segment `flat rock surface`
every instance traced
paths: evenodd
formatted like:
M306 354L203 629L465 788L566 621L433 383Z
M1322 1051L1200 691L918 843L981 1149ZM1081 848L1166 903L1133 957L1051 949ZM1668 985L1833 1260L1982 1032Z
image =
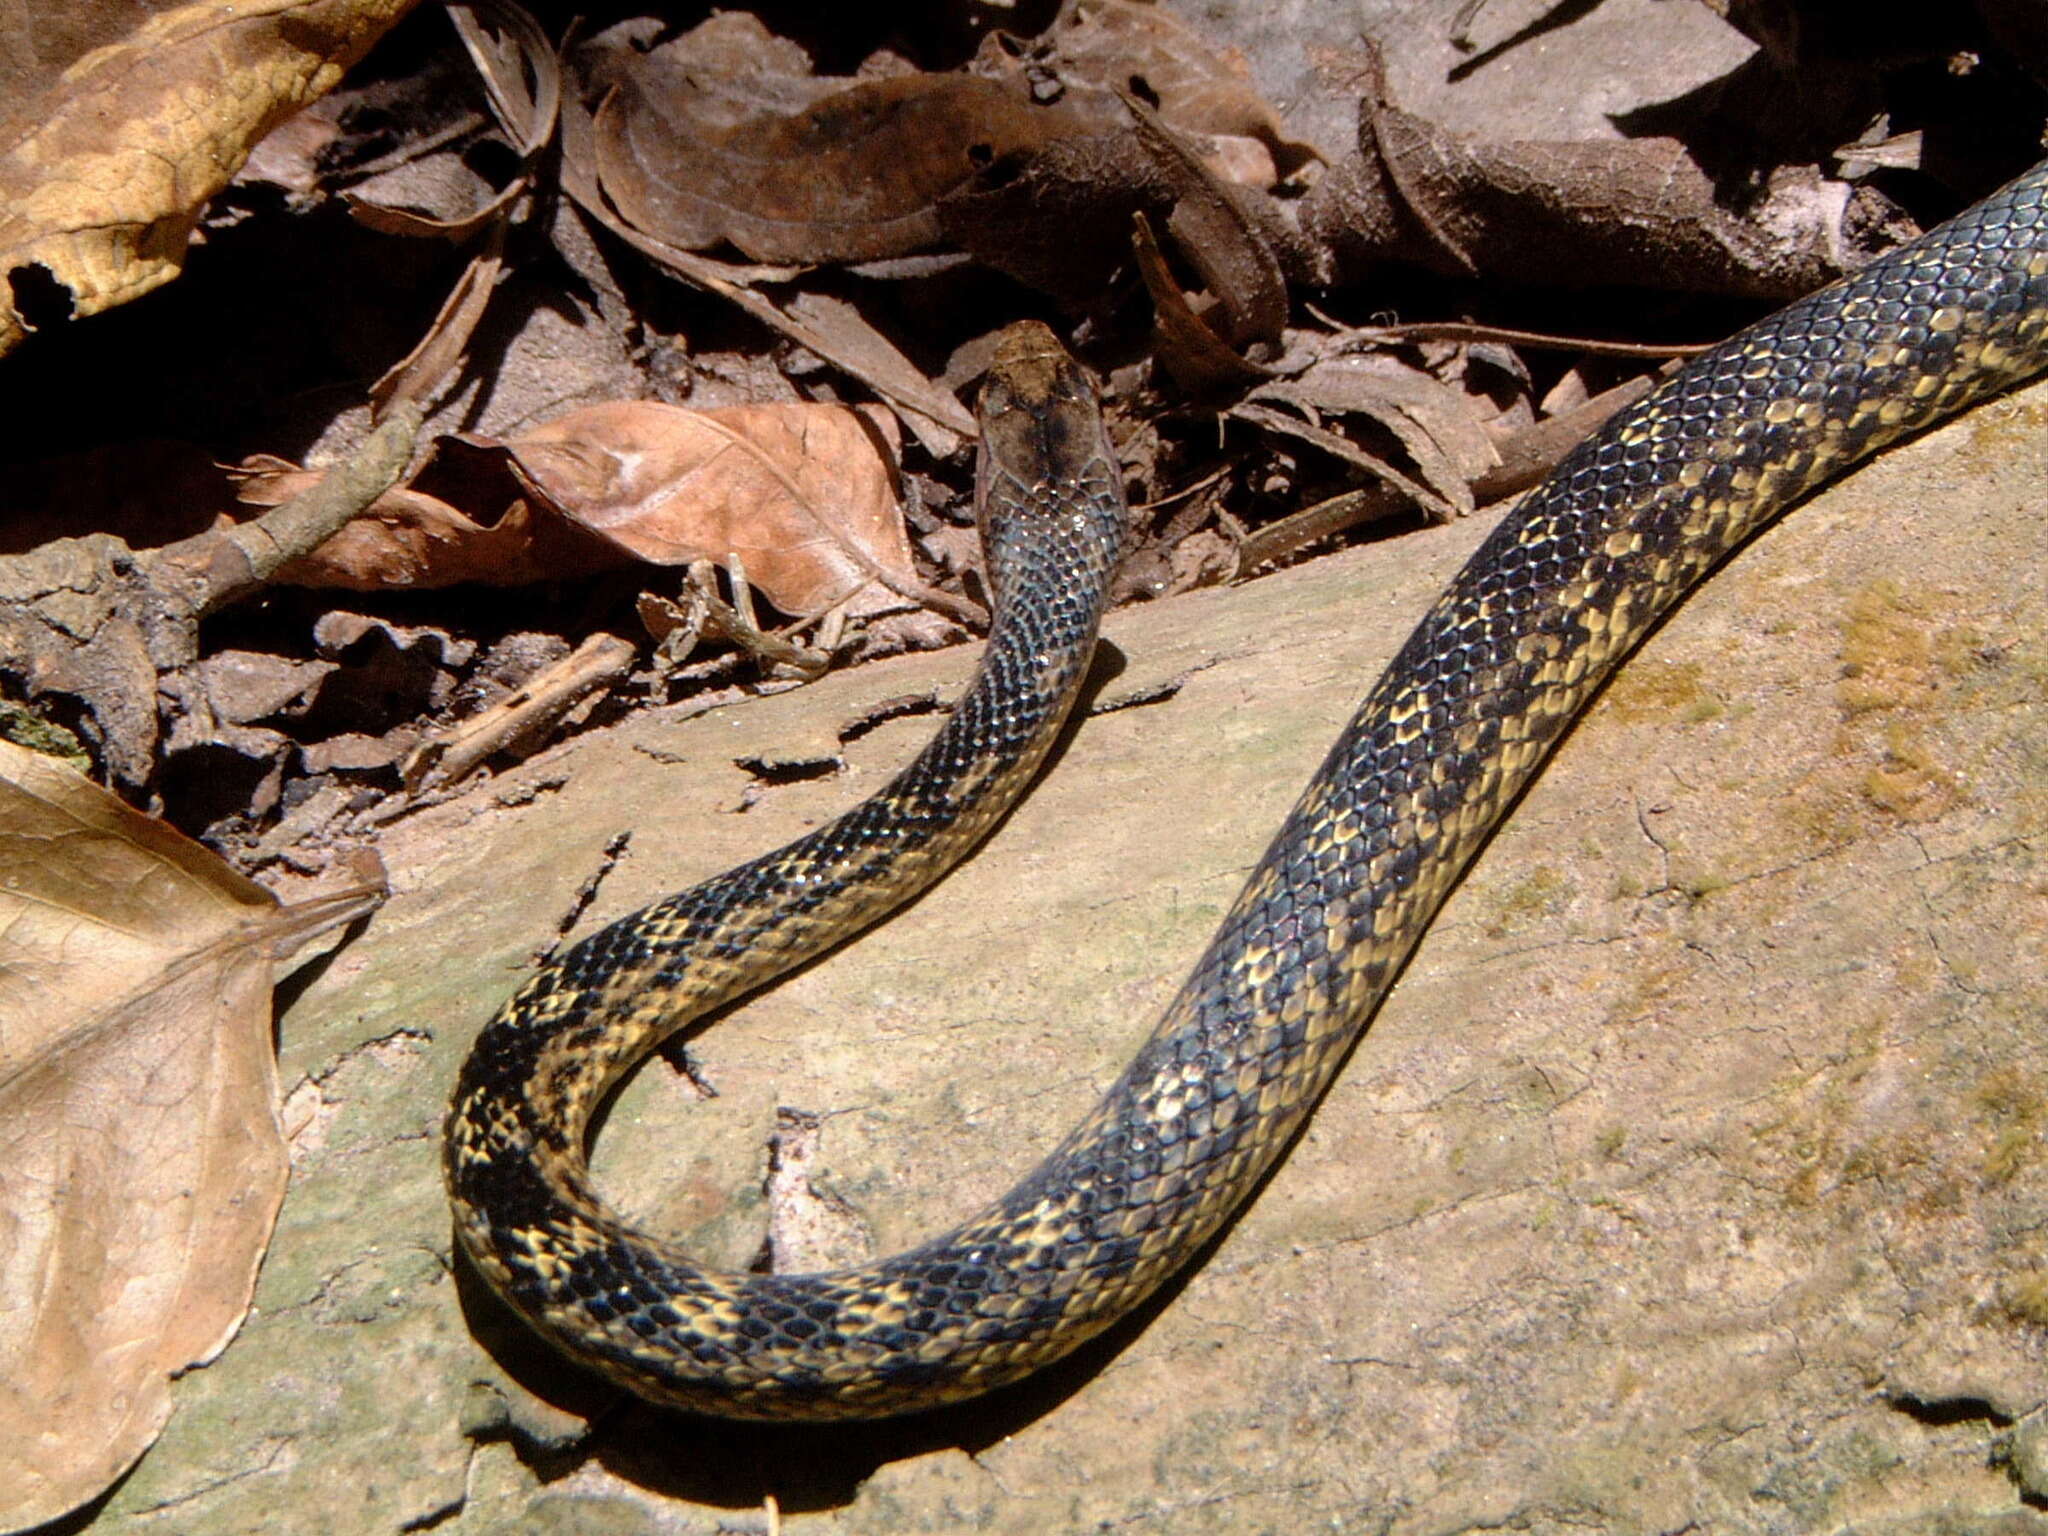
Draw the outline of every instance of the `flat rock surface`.
M1449 905L1292 1156L1201 1265L1133 1323L1042 1380L965 1411L839 1433L732 1428L644 1410L556 1365L454 1270L437 1166L439 1122L458 1061L625 830L634 835L576 932L799 833L879 786L933 723L910 713L845 737L884 705L957 692L972 650L888 661L742 707L650 714L581 739L390 829L394 899L294 1000L280 1023L295 1176L249 1324L219 1363L185 1378L165 1437L90 1523L103 1532L762 1531L771 1494L789 1531L1853 1532L2047 1531L2048 1075L2038 1046L2048 987L2048 617L2041 535L2048 386L1993 404L1880 460L1766 533L1656 634L1584 721ZM1027 804L931 899L693 1038L686 1071L657 1058L611 1111L598 1160L618 1201L729 1264L752 1258L772 1216L784 1251L821 1261L904 1246L1004 1188L1117 1074L1375 671L1485 531L1483 518L1348 552L1245 586L1119 613L1107 629L1121 665ZM818 1116L814 1148L768 1188L766 1147L780 1106Z

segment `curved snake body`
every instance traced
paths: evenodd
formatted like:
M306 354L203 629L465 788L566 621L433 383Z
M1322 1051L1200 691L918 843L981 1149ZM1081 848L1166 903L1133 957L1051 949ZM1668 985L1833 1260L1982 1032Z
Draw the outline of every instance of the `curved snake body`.
M919 888L997 815L988 802L1029 775L1082 663L1120 511L1115 465L1050 334L1011 339L985 399L984 497L992 530L1001 504L1039 508L1102 541L1080 556L1078 588L1048 592L1022 584L1062 561L1033 555L997 581L1000 614L1026 633L997 638L969 697L921 759L874 799L813 837L612 925L533 978L486 1029L463 1072L450 1121L446 1166L461 1240L493 1286L551 1340L646 1397L728 1417L836 1418L905 1412L980 1393L1057 1358L1122 1315L1189 1259L1284 1151L1457 878L1600 683L1661 616L1765 520L1846 465L2048 365L2048 165L1940 228L1703 354L1577 449L1489 537L1419 625L1332 749L1160 1023L1105 1098L1033 1171L988 1210L912 1251L842 1272L792 1276L716 1275L606 1213L591 1189L582 1147L590 1110L621 1073L675 1027L871 921L892 882ZM1050 663L1058 639L1080 650Z

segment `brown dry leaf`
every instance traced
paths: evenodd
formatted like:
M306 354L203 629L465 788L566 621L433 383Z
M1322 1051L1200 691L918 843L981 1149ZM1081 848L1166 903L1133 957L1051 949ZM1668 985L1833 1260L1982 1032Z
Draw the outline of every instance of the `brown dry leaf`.
M904 255L937 245L942 233L937 202L991 160L1036 146L1059 131L1064 116L994 82L959 75L917 75L857 84L791 117L758 119L713 136L636 82L621 87L600 110L597 121L598 168L604 189L624 218L658 238L690 250L726 241L754 260L776 262L864 261Z
M90 1500L144 1452L170 1413L169 1376L219 1353L241 1322L285 1183L287 1160L275 1117L276 1089L270 1025L273 960L317 928L356 915L370 898L364 890L288 909L211 854L58 762L0 741L0 1530L35 1526Z
M1468 515L1475 507L1473 484L1500 464L1498 452L1477 413L1474 398L1449 387L1424 370L1384 354L1320 359L1295 378L1262 385L1248 399L1286 402L1311 415L1361 415L1379 424L1398 440L1426 484L1439 493L1459 516Z
M1064 19L1029 49L1005 33L986 38L971 68L1020 90L1043 90L1056 79L1072 125L1067 133L987 168L944 198L941 211L946 237L984 263L1080 309L1095 306L1112 271L1126 261L1133 215L1142 213L1167 228L1181 254L1221 305L1212 322L1233 346L1275 339L1287 307L1280 262L1293 260L1299 238L1265 190L1304 164L1314 151L1288 138L1275 115L1250 84L1243 60L1208 44L1159 7L1117 0L1063 8ZM1226 364L1221 369L1195 364L1203 378L1246 377ZM1194 336L1193 351L1209 350Z
M414 0L260 0L253 4L200 3L157 9L119 37L79 36L72 6L48 6L22 56L62 56L70 66L54 79L38 79L0 129L0 272L11 278L12 298L0 291L0 354L10 350L36 325L110 309L173 278L181 267L187 240L207 199L225 185L263 135L337 82Z
M1459 507L1427 486L1406 475L1343 436L1307 422L1272 405L1256 400L1247 400L1231 407L1227 414L1269 432L1307 443L1354 467L1404 496L1435 521L1450 522L1459 515ZM1468 492L1462 499L1468 506L1471 500Z
M1194 396L1220 395L1270 377L1270 369L1241 355L1210 327L1180 287L1146 216L1141 212L1133 217L1131 246L1136 266L1154 305L1153 348L1159 363L1184 391Z
M450 0L449 16L483 83L494 118L524 162L532 160L553 137L560 107L561 73L557 52L532 15L509 0Z
M340 194L354 218L368 228L402 237L447 239L458 243L495 224L500 234L515 204L531 187L535 160L554 135L561 103L561 73L558 55L531 15L518 6L498 0L450 0L448 15L476 70L498 133L520 159L520 169L495 189L473 166L468 147L441 146ZM472 286L477 280L474 266L461 282ZM448 204L445 214L427 210ZM436 329L449 320L446 309Z
M718 12L687 31L663 39L661 22L649 19L624 22L575 48L576 71L592 89L589 100L628 78L649 81L660 98L686 106L687 117L720 132L759 117L792 115L853 82L847 78L818 77L811 57L799 43L775 35L758 17L743 11Z
M507 480L488 513L460 510L445 497L404 486L386 492L339 532L279 573L279 583L315 588L366 591L440 588L467 582L512 587L592 573L621 563L614 549L549 512L536 512L525 499L510 494ZM257 455L236 468L237 498L245 508L271 508L323 480L325 471L304 469L271 456ZM491 495L486 482L471 477L462 487L480 503ZM451 443L443 439L438 450L445 458Z
M946 238L986 264L1079 309L1097 305L1112 272L1127 260L1133 216L1142 213L1166 228L1206 285L1226 303L1218 324L1234 344L1273 339L1286 306L1275 258L1293 256L1294 233L1264 191L1314 153L1291 139L1248 80L1243 60L1211 46L1159 6L1107 0L1063 8L1063 20L1029 49L1007 34L990 34L970 67L1021 90L1042 90L1056 79L1071 125L1067 132L986 169L945 196L940 210ZM1208 381L1256 377L1256 372L1202 363L1198 354L1214 350L1190 335L1184 372ZM1156 105L1134 128L1133 95Z
M896 593L916 589L916 580L895 489L893 417L824 404L778 403L697 412L657 402L613 402L573 412L503 444L533 491L567 516L644 559L663 564L742 561L746 579L787 615L809 617L844 604L850 617L903 606Z
M653 236L631 224L610 203L596 182L595 123L576 101L565 99L561 109L562 154L559 166L563 188L589 216L684 281L726 299L757 320L852 375L898 408L923 445L935 458L947 457L976 432L973 417L953 394L932 381L848 304L818 295L802 296L786 311L747 285L765 273L709 258ZM697 29L695 37L722 22L759 31L753 19L726 14Z
M1276 346L1288 315L1288 291L1277 255L1261 229L1252 195L1223 182L1139 98L1125 95L1137 142L1174 189L1174 204L1167 226L1182 254L1199 275L1215 302L1211 320L1222 340L1236 349Z
M1163 222L1173 210L1174 189L1137 143L1120 104L1116 129L1054 140L1035 153L998 165L944 197L939 210L947 239L982 264L1054 297L1065 306L1082 311L1101 303L1116 271L1128 258L1133 216L1142 212Z
M1278 116L1252 83L1247 63L1237 51L1217 48L1164 7L1135 0L1093 0L1075 7L1055 35L1063 74L1109 92L1143 89L1165 123L1177 131L1256 145L1259 154L1230 154L1228 146L1215 146L1205 157L1212 171L1231 180L1264 187L1315 156L1312 147L1292 139ZM1245 175L1246 169L1263 161L1263 174Z

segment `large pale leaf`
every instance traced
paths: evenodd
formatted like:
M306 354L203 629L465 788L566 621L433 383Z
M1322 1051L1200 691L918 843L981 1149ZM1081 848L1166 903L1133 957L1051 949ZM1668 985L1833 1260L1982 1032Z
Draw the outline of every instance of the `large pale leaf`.
M0 1530L24 1529L60 1515L98 1494L148 1447L169 1414L170 1374L218 1354L241 1322L286 1180L286 1155L277 1124L270 999L273 958L342 907L361 907L360 895L291 909L167 826L132 809L65 765L0 741Z

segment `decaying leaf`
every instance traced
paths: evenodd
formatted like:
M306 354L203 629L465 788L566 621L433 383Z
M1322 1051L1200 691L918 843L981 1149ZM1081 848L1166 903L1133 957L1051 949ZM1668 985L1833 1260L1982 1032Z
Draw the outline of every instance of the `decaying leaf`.
M518 585L592 572L634 558L658 564L739 563L746 580L786 614L806 618L839 606L852 618L935 598L917 582L897 499L894 416L825 404L783 403L694 411L650 401L627 401L579 409L509 439L462 437L441 440L436 455L454 484L435 495L410 485L387 492L349 526L284 571L283 579L302 585L363 590L440 587L460 582ZM276 460L254 459L242 467L241 501L261 507L289 497L318 475ZM515 478L486 475L483 466L507 461Z
M1876 252L1864 243L1866 220L1851 216L1851 189L1808 166L1784 167L1740 215L1729 211L1712 180L1677 139L1485 142L1451 133L1422 117L1369 101L1361 115L1360 154L1340 166L1303 201L1302 227L1326 249L1337 282L1358 280L1379 264L1398 261L1461 277L1499 275L1518 284L1575 288L1609 285L1782 299L1809 291Z
M692 111L697 93L660 87L670 77L638 73L623 82L597 114L597 161L604 190L622 215L647 234L688 250L726 242L758 261L874 260L926 249L941 238L938 200L990 162L1060 134L1065 116L997 82L961 75L916 75L852 84L793 115L755 118L721 129Z
M644 231L622 215L597 183L596 124L577 102L565 98L561 111L563 188L588 215L684 281L726 299L757 320L866 383L882 398L895 404L933 457L949 457L961 439L974 436L973 418L956 397L934 383L850 305L821 294L804 294L785 310L748 285L764 274L694 252ZM760 32L754 19L729 15L714 18L688 35L695 37L722 23Z
M1406 475L1375 454L1361 448L1346 437L1307 422L1262 401L1247 400L1231 408L1229 415L1273 433L1307 443L1354 467L1405 496L1434 520L1448 522L1458 515L1458 507L1427 486Z
M678 566L701 560L742 563L746 579L787 615L807 617L841 605L851 617L904 605L897 593L917 584L895 491L893 418L827 404L764 404L698 412L649 401L607 403L570 413L504 444L532 491L572 519L647 561Z
M0 1529L17 1530L57 1517L96 1495L149 1447L170 1412L169 1376L219 1353L241 1322L286 1180L286 1155L277 1125L270 1000L274 960L316 929L355 915L370 898L364 890L288 909L202 848L54 761L0 741Z
M1336 357L1319 360L1293 379L1267 383L1251 393L1250 399L1288 403L1312 415L1359 415L1379 424L1397 440L1416 466L1420 480L1438 493L1456 516L1468 515L1475 507L1473 484L1499 463L1499 455L1480 420L1472 397L1448 387L1425 371L1389 355Z
M1292 138L1277 114L1252 83L1247 62L1237 51L1220 49L1167 8L1134 0L1092 0L1074 7L1056 35L1064 70L1104 91L1143 89L1164 122L1180 132L1200 135L1210 141L1208 161L1216 173L1243 184L1266 187L1314 155L1313 148ZM1255 153L1238 153L1237 145L1254 146Z
M496 121L524 161L530 161L552 139L559 110L561 87L559 59L535 19L520 6L489 0L458 0L448 6L450 17L483 82Z
M86 315L126 302L176 276L198 214L268 131L334 84L414 0L271 0L251 7L196 3L169 8L137 6L151 13L124 36L87 52L34 94L15 99L16 110L0 126L0 273L12 278L12 299L0 290L0 354L11 350L36 325ZM45 42L63 50L72 26L71 7L51 7Z
M1161 366L1191 395L1219 394L1258 382L1269 375L1265 366L1240 354L1212 329L1179 286L1148 218L1142 212L1133 217L1131 246L1136 265L1152 301L1154 319L1153 344Z
M1288 314L1287 288L1277 256L1250 209L1256 206L1215 175L1190 148L1135 97L1126 97L1137 142L1174 188L1175 200L1167 225L1184 255L1201 277L1214 301L1215 324L1222 339L1234 347L1275 346Z

